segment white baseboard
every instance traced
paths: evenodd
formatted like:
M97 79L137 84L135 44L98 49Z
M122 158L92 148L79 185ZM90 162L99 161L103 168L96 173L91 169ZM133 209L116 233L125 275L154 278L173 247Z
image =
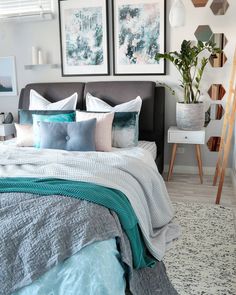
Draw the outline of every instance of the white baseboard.
M197 174L199 173L198 168L197 166L188 166L178 165L174 165L173 172L173 173L182 174ZM203 173L206 175L214 175L215 171L215 167L203 167ZM232 178L232 169L227 167L225 175L227 176L231 176ZM164 168L164 172L167 173L168 173L169 165L165 165ZM236 184L236 174L235 176L235 186Z

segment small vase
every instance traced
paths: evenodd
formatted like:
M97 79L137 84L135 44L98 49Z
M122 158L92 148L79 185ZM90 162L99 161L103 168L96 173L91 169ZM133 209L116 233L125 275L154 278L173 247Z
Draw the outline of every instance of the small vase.
M203 102L197 103L187 104L178 102L176 106L176 120L178 129L195 131L200 130L204 127L205 119L204 104Z
M32 65L37 65L38 63L38 51L37 47L33 46L32 47L31 51L32 59Z

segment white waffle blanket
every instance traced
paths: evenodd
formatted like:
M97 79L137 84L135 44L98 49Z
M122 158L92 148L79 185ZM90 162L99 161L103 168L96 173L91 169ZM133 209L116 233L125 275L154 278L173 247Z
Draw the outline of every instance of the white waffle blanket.
M117 149L110 153L94 152L71 152L55 150L39 150L32 148L20 148L13 146L0 144L0 177L49 177L89 182L95 183L122 191L128 198L136 214L147 246L150 251L158 260L162 259L172 240L179 236L179 226L171 222L174 215L174 211L172 206L163 180L157 169L150 153L141 148Z

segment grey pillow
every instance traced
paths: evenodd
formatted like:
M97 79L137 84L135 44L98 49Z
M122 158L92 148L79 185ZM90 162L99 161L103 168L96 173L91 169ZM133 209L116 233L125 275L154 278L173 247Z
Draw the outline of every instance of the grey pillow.
M95 135L96 119L91 119L86 121L78 122L40 122L40 148L57 149L72 151L95 151Z

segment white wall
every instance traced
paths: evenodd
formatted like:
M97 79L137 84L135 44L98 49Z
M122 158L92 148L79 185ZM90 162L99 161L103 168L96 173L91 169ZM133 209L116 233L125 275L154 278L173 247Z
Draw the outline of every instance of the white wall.
M144 80L163 81L173 86L178 85L179 76L175 68L171 65L167 65L167 76L133 76L121 77L117 76L91 77L61 77L61 73L60 69L40 69L32 71L24 69L24 65L30 64L31 58L31 45L40 46L49 56L49 62L56 63L60 63L60 54L59 31L57 12L56 17L53 21L37 22L13 23L0 23L0 56L5 56L12 55L16 56L17 76L19 90L28 83L35 82L83 81L110 80ZM236 44L236 36L235 32L236 26L236 0L228 0L230 6L225 16L215 16L210 9L211 0L210 0L205 8L195 8L190 0L183 0L186 8L187 17L185 26L180 28L170 28L167 20L167 50L178 50L183 39L188 39L195 40L194 33L198 25L210 25L211 29L216 33L225 33L228 41L225 51L228 60L226 64L223 68L212 68L209 66L203 80L202 86L206 97L208 98L207 91L212 83L222 83L227 90L230 70L234 48ZM185 153L177 155L176 165L196 166L195 156L193 147L189 146L185 147ZM166 98L166 132L168 127L175 124L175 100L167 91ZM17 112L18 97L0 97L0 110L5 112L10 111L16 116ZM214 166L216 161L216 153L210 153L205 145L203 148L203 162L204 166ZM211 134L220 136L221 122L211 122L207 130L207 137ZM170 152L170 146L166 144L165 151L165 162L168 163ZM173 0L167 1L167 11L168 13ZM55 2L57 11L57 1Z

